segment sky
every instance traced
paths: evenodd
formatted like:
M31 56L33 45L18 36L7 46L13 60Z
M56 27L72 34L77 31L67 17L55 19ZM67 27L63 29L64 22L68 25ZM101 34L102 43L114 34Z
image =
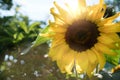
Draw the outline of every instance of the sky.
M25 15L29 16L31 18L29 19L38 20L45 20L49 18L50 16L50 11L49 10L52 5L53 7L53 2L52 4L53 0L14 0L15 2L21 5L20 12L24 14Z
M17 0L13 0L14 4L18 4L22 6L21 7L19 11L20 12L24 15L27 15L30 19L35 20L47 20L51 17L50 13L50 9L53 5L53 2L55 1L60 4L63 4L64 2L68 2L72 5L75 5L75 2L77 2L77 0ZM98 2L100 0L87 0L87 4L93 4ZM15 13L14 11L14 7L10 12L2 12L7 15L11 15Z

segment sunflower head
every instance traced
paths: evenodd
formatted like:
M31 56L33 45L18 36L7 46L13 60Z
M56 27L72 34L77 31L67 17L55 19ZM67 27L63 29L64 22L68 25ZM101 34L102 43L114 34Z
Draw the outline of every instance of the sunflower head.
M76 20L78 21L74 21L71 26L70 24L68 28L67 29L67 30L65 34L65 38L66 42L69 46L70 48L74 50L79 52L86 51L88 49L89 49L94 46L95 43L97 43L97 37L99 36L99 32L97 28L98 28L96 24L89 21L83 20Z
M78 0L78 4L75 10L73 10L71 5L67 4L65 9L61 7L55 2L54 1L55 8L51 8L51 13L54 17L54 20L56 21L50 21L50 25L49 32L53 33L51 34L46 34L45 37L50 37L52 40L52 44L50 48L49 55L49 57L51 57L53 61L56 61L59 68L60 68L61 72L65 73L72 74L74 69L78 72L76 73L86 73L90 76L92 72L93 72L97 65L99 65L99 69L102 69L104 66L105 65L105 61L104 54L111 55L116 55L116 53L111 50L114 49L119 49L119 45L120 41L119 36L115 33L120 32L120 22L117 23L113 22L119 15L120 13L118 13L108 18L104 17L106 9L106 5L104 4L104 0L99 0L99 3L91 6L87 6L86 4L86 0ZM117 42L117 47L116 45Z

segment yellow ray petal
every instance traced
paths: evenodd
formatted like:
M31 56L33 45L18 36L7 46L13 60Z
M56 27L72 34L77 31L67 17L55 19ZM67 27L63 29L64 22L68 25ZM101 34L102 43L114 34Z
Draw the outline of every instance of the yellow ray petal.
M105 58L103 54L104 53L102 53L98 51L94 48L92 48L93 52L96 54L99 61L100 67L100 69L103 69L106 62Z
M64 18L59 14L55 12L55 8L51 8L50 10L52 15L53 15L55 22L55 23L59 24L57 23L67 24L65 19L67 18Z
M58 18L59 19L63 20L61 16L57 13L55 12L55 8L51 8L50 10L52 15L53 15L55 20L56 22Z
M62 16L62 20L68 24L72 24L71 23L73 19L69 12L66 10L65 10L59 6L55 1L54 4L56 8L57 8L60 14L60 20Z
M99 0L99 5L100 5L104 4L104 0Z
M101 35L102 36L98 37L98 41L102 42L100 43L110 44L115 42L112 38L105 34L101 34Z
M87 20L89 20L96 23L99 23L100 21L103 17L106 9L106 5L102 5L104 4L100 5L96 5L88 7L87 8L87 12L88 10L87 15Z
M62 26L66 26L64 25L58 25L54 24L50 26L51 31L52 31L56 33L65 33L67 29L67 26L66 28Z
M120 23L116 23L112 24L107 24L102 27L99 27L99 31L105 33L111 33L116 32L120 32Z
M89 64L88 68L87 69L87 75L90 77L92 77L92 74L95 69L97 65L97 63L94 63L94 66L93 64Z
M69 48L64 42L58 46L53 45L56 47L51 47L49 53L49 57L51 57L53 61L61 59L62 56L69 51ZM57 44L56 43L56 45L57 45Z
M106 5L104 4L104 0L100 0L98 5L94 5L90 7L89 13L88 16L89 14L91 18L88 18L94 22L97 22L95 23L99 22L99 19L100 21L103 17L106 10Z
M104 15L106 10L106 5L102 5L100 8L98 13L96 14L99 16L95 16L98 18L95 19L99 19L103 18Z
M72 74L72 72L71 72L74 65L74 60L75 58L74 51L70 50L69 51L64 53L64 55L62 55L61 59L57 60L58 67L61 69L65 70L65 72L69 73L67 74Z
M95 43L95 49L103 53L110 55L116 55L116 53L114 52L109 48L108 47L101 43L97 43L96 45Z
M89 61L88 59L89 65L87 69L87 74L90 78L91 76L91 74L96 67L98 63L97 57L95 53L93 51L89 50L86 51Z
M97 13L98 8L99 9L97 5L92 6L88 7L87 6L88 11L89 11L86 18L88 19L86 20L89 20L93 22L95 22Z
M100 38L99 36L98 39L99 42L104 44L110 48L114 49L118 49L119 48L115 45L117 42L117 41L113 39L113 38L109 36L111 34L106 35L108 34L101 34Z
M120 42L120 38L116 33L113 33L109 34L105 34L109 37L111 37L111 39L112 39L116 42Z
M53 15L55 22L55 23L60 24L61 23L62 24L66 24L66 22L64 18L59 14L55 12L55 8L51 8L50 10L52 15Z
M70 60L68 65L65 65L65 69L68 74L72 74L72 70L74 65L74 60L71 61Z
M65 39L61 38L57 38L59 39L53 39L52 42L51 46L52 44L51 48L57 47L58 46L62 44L65 44L66 46Z
M75 8L75 10L71 8L73 7L71 6L67 3L65 3L65 5L70 13L71 17L72 17L73 21L77 19L78 19L78 15L80 14L79 9L76 10Z
M54 36L53 40L62 39L65 37L65 33L61 33L59 34L54 34Z
M78 0L78 6L77 13L83 16L83 17L79 16L82 18L85 17L86 16L85 12L87 7L86 4L86 0ZM85 15L82 15L83 14Z
M57 60L57 65L62 73L66 73L65 66L64 64L63 66L63 62L61 60Z
M55 7L57 8L61 15L69 14L68 13L68 12L62 8L55 2L54 3Z
M92 6L89 6L86 8L87 12L86 10L87 15L86 16L86 20L91 20L93 12L94 11L90 9L92 9Z
M78 0L78 2L79 8L84 7L86 7L86 0Z
M87 50L86 53L88 57L90 65L91 64L93 64L99 61L97 61L97 56L96 55L93 51L89 50Z
M98 25L103 26L104 24L108 24L113 22L116 18L120 16L120 13L116 13L116 14L110 17L102 19L98 24Z
M88 57L86 53L87 52L83 52L81 53L77 53L75 59L76 66L80 66L75 68L77 69L75 70L83 72L87 70L89 64L88 61ZM83 63L83 61L84 61L84 62Z
M99 10L93 10L97 12L96 15L95 19L99 21L99 19L103 18L104 15L106 10L106 5L104 4L104 0L99 0L99 3L98 8L95 8Z

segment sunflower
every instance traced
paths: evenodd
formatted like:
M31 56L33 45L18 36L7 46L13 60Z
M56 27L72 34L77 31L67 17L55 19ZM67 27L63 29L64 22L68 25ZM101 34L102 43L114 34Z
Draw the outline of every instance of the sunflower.
M117 32L120 32L120 22L116 23L114 20L120 15L120 13L116 13L116 14L110 17L106 18L104 16L106 9L106 5L104 4L104 0L99 0L99 3L91 6L87 6L86 4L86 0L78 0L78 6L74 10L69 4L65 3L66 7L65 9L61 7L55 2L54 3L55 7L51 8L51 13L54 17L54 22L50 21L50 26L49 30L47 34L41 34L42 36L49 37L52 39L49 54L49 58L50 56L53 61L57 61L56 62L61 72L64 73L72 74L74 68L76 69L77 73L86 73L87 75L91 75L92 71L93 72L97 65L99 65L99 69L102 69L104 66L106 61L104 55L105 54L110 55L112 56L118 54L113 51L115 49L119 49L119 44L120 40L118 34L117 36Z

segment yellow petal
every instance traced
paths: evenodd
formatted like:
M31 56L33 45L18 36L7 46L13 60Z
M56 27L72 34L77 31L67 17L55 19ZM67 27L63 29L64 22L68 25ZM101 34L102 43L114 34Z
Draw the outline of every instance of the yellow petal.
M118 42L120 42L120 38L116 33L112 33L110 34L105 34L110 37L115 41Z
M77 11L80 15L84 16L87 15L83 13L86 11L86 0L78 0L78 10ZM83 14L85 15L82 15Z
M118 41L114 40L113 38L109 36L111 34L101 34L100 38L99 36L98 39L99 42L104 44L110 48L115 49L119 48L115 45Z
M65 65L65 69L68 74L72 74L72 70L74 65L74 60L70 61L68 65Z
M120 32L120 23L115 23L113 24L107 24L102 27L100 27L98 28L100 32L107 33Z
M59 34L54 34L54 36L53 40L63 39L65 37L65 33L61 33Z
M61 57L69 51L69 48L64 42L58 46L53 45L56 47L51 47L49 53L49 57L51 57L53 61L60 59L61 59Z
M95 17L97 18L95 19L99 19L103 18L104 15L106 10L106 5L102 5L99 10L99 12L95 15L99 15Z
M120 13L116 13L116 14L112 16L101 20L98 24L98 25L103 26L101 25L112 23L116 18L120 16Z
M89 64L88 61L88 57L86 53L84 52L80 53L77 53L75 58L75 62L77 67L76 68L77 71L80 72L84 73L87 69ZM79 67L78 68L78 66L79 66Z
M75 57L74 52L75 51L69 50L68 52L64 52L64 55L62 55L61 59L57 60L57 64L60 69L68 73L69 74L73 73L71 72L73 68L74 64ZM64 51L64 50L63 49L63 51Z
M100 5L104 4L104 0L99 0L99 5Z
M95 19L99 21L99 19L103 18L104 15L106 10L106 5L104 4L104 0L99 0L99 3L98 8L95 8L99 10L94 10L97 12L96 15Z
M60 22L65 20L60 16L61 15L55 12L55 8L51 8L50 10L52 15L54 16L55 21L60 21Z
M66 26L64 25L58 25L54 24L50 26L51 31L57 33L65 33L67 29L67 26L66 28L62 26Z
M92 74L95 69L97 65L97 63L94 63L94 65L89 63L89 65L87 69L87 75L90 77L92 77Z
M88 50L86 51L89 61L90 64L95 64L97 61L98 63L97 58L97 57L95 53L91 50Z
M55 39L52 40L52 42L51 46L52 44L51 48L57 47L58 46L62 44L65 44L66 46L65 40L65 38L64 40L61 36L61 38Z
M115 41L111 39L111 38L104 34L100 34L102 35L99 37L98 36L98 41L102 42L100 43L110 44L114 42L115 42Z
M103 17L106 10L106 5L102 4L104 3L104 0L100 0L99 4L97 5L95 5L91 6L88 13L89 13L88 16L89 14L91 18L88 18L93 22L98 23Z
M52 15L53 15L55 22L55 23L60 24L58 23L66 24L70 22L66 21L67 20L69 19L67 18L65 18L70 16L66 15L68 16L64 17L57 13L56 13L54 8L51 8L50 10ZM70 20L72 20L71 18Z
M110 55L116 55L116 53L114 52L108 47L101 43L97 43L96 45L95 43L95 49L103 53Z
M62 73L66 73L65 66L64 64L63 66L63 62L61 60L57 60L57 65Z
M96 67L98 63L97 57L95 53L91 50L87 50L87 53L86 51L89 61L88 59L89 65L87 69L87 74L90 78L91 76L91 74Z
M54 4L58 10L60 14L60 17L62 18L59 18L68 24L71 24L72 20L73 21L72 17L68 11L63 9L64 8L61 8L55 1Z
M98 6L94 5L95 6L88 7L88 11L90 11L88 13L87 20L92 20L90 21L95 22L97 14L97 10L99 9Z
M96 54L99 61L100 67L100 69L103 69L106 62L105 58L103 54L104 53L102 53L98 51L94 48L92 48L93 52Z
M69 14L68 13L68 12L62 8L55 2L54 3L55 7L56 7L61 15Z
M71 7L68 3L65 3L65 5L67 8L73 20L72 21L76 20L77 19L79 14L80 14L78 9L72 9L72 5Z
M78 0L78 4L81 8L82 5L82 7L86 7L86 0Z

